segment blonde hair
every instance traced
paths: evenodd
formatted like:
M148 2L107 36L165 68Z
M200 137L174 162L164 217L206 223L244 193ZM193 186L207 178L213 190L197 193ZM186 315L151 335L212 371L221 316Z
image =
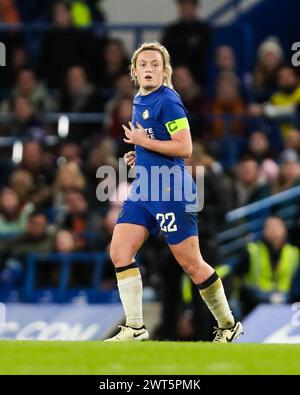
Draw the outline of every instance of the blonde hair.
M138 82L134 72L136 68L137 59L141 52L148 50L153 50L157 51L161 54L163 61L164 70L166 71L166 77L164 77L163 84L164 85L172 89L173 89L172 78L173 69L170 63L170 57L169 53L165 47L158 42L146 42L141 45L134 53L131 59L130 70L130 75L132 80L136 86L138 86Z
M63 189L65 185L64 184L65 180L63 178L68 175L72 189L76 190L77 191L82 191L85 187L86 185L86 181L84 176L81 170L75 161L71 161L59 168L58 168L54 182L54 189L55 191Z

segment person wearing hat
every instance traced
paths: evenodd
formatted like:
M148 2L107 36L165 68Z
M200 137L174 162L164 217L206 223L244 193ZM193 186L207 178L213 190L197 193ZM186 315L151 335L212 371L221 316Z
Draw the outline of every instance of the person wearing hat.
M275 92L276 88L276 76L279 69L283 64L284 56L282 48L277 38L275 37L269 37L260 44L257 51L257 59L254 72L253 81L253 85L255 101L260 103L265 101L269 99L271 95Z

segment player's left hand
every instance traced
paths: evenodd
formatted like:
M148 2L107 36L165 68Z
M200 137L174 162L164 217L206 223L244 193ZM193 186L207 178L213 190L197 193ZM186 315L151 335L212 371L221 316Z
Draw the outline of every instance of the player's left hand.
M122 125L122 126L125 132L127 139L125 138L123 139L125 143L132 144L142 146L144 146L148 139L149 138L145 130L140 123L137 123L137 127L133 127L135 126L130 121L129 124L130 128L126 127L128 126Z

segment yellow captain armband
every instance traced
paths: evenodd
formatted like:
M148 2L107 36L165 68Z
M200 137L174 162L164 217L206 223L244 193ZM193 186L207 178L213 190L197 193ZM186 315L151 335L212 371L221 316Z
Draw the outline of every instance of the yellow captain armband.
M165 125L168 131L171 135L175 133L184 129L189 128L189 125L188 120L185 116L184 118L175 119L175 120L167 122Z

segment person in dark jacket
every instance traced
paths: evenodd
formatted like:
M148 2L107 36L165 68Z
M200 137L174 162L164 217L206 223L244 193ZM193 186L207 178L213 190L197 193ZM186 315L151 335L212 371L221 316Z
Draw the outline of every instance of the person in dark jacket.
M47 32L42 42L38 64L39 76L46 81L49 88L54 89L58 89L62 86L66 70L73 65L80 65L88 67L92 63L91 58L91 54L94 41L92 33L74 28L72 22L70 6L61 1L54 3L52 10L53 20L53 30Z
M168 26L164 32L162 40L162 44L168 49L174 66L184 65L190 69L197 82L203 83L205 79L208 50L211 43L212 31L211 27L197 18L197 13L199 2L198 0L176 0L178 8L179 17L178 21Z

